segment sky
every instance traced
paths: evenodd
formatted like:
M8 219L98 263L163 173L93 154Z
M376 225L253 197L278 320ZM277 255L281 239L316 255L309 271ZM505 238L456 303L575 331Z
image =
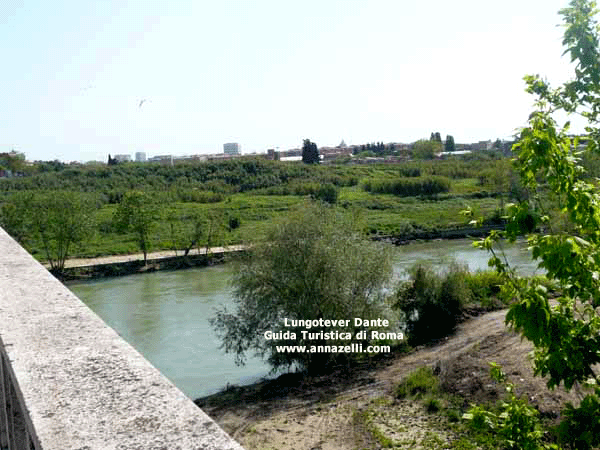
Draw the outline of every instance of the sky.
M4 0L0 15L0 152L15 150L24 153L28 160L106 161L109 154L185 155L223 153L223 143L238 142L244 153L301 147L303 139L310 139L320 147L373 142L412 142L438 132L452 135L458 144L513 136L516 129L525 125L534 98L524 92L523 75L540 74L556 85L570 79L573 69L567 56L563 56L561 18L557 12L569 2L550 0L505 0L499 3L477 0L432 0L424 2L397 0L257 0L181 1L177 0L29 1Z

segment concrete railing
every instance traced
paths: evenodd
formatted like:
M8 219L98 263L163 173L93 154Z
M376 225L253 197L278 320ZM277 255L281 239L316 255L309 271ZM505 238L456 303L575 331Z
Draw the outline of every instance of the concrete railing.
M201 410L132 347L37 262L0 228L0 449L97 450L242 449Z

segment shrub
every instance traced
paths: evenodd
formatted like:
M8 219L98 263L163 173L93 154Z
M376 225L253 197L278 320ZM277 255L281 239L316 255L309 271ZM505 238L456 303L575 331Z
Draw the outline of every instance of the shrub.
M544 432L539 419L539 413L534 407L530 406L526 398L520 398L515 395L515 386L507 380L506 376L499 366L491 362L490 376L496 381L505 385L507 393L507 398L499 403L499 412L492 411L480 406L472 405L468 412L462 417L469 421L470 426L474 431L492 433L497 435L505 445L503 448L528 450L553 449L558 447L543 442ZM575 447L583 449L587 447Z
M501 286L503 282L502 276L495 271L482 271L475 273L466 273L465 280L466 284L470 290L472 299L482 305L482 306L489 305L492 299L499 296L501 290Z
M184 202L207 203L216 203L222 201L224 197L221 193L206 190L188 189L180 188L176 190L176 195L179 201Z
M334 185L330 183L327 183L320 186L314 194L314 198L318 199L330 204L335 204L337 200L337 194L338 196L337 190Z
M230 231L239 228L240 224L240 220L239 217L235 216L231 216L228 220L228 226Z
M399 196L415 196L424 195L429 196L445 192L449 192L450 188L450 180L444 177L434 176L432 177L418 177L406 179L402 178L394 180L392 179L383 179L367 180L363 181L363 189L368 192L393 194Z
M467 273L465 269L455 265L451 266L450 271L443 277L434 272L431 268L418 263L417 265L410 270L411 281L402 285L396 293L396 302L395 307L401 310L404 314L409 341L412 345L425 343L446 336L454 330L460 319L462 311L462 307L470 301L471 294L465 281Z
M575 408L571 403L568 403L562 413L564 418L557 429L560 442L572 448L584 450L596 448L600 442L600 416L597 414L600 409L600 389L596 388L594 394L588 395L581 402L579 408Z
M396 386L395 393L396 398L401 398L419 396L429 393L437 393L439 383L437 378L430 367L420 367L405 378Z

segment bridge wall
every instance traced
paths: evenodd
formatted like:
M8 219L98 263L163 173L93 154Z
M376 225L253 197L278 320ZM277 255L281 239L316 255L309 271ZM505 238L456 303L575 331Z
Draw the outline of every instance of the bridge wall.
M200 409L131 346L55 278L0 228L0 449L79 450L105 450L230 449L243 450Z

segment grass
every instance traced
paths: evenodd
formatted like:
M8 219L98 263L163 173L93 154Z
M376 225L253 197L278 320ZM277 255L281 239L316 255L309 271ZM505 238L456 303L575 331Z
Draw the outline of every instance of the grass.
M207 203L177 202L160 207L160 212L151 233L150 251L169 250L173 248L173 239L170 227L173 222L198 214L205 217L211 214L217 214L221 216L225 226L214 245L231 244L247 241L260 234L269 223L306 201L305 197L291 196L255 195L247 193L230 194L226 200L218 203ZM372 234L394 234L399 235L416 231L432 231L455 228L466 225L466 221L460 213L467 205L464 200L450 199L436 201L413 198L399 198L389 194L373 195L350 188L341 188L338 204L343 205L349 210L357 210L361 212L368 231ZM93 257L111 255L136 253L140 251L134 233L117 233L112 226L112 218L117 206L113 204L105 204L95 211L94 218L96 231L80 246L71 252L71 257ZM472 199L471 205L491 214L497 206L496 199ZM230 231L226 225L229 217L238 218L240 227ZM30 250L34 255L41 256L41 250L31 245Z
M203 184L193 180L192 173L205 167L171 168L132 165L105 170L116 177L114 191L123 192L134 187L141 188L135 183L144 182L157 201L157 219L151 234L150 250L168 250L173 248L172 224L197 214L203 217L213 214L220 215L226 225L232 217L241 225L231 231L226 226L215 245L239 243L257 236L269 223L307 200L308 195L294 195L293 192L304 192L293 188L329 182L335 183L338 194L337 204L344 208L361 213L367 230L370 234L407 236L415 232L432 232L468 226L468 219L459 213L469 207L479 216L492 217L499 206L501 199L477 194L493 190L487 185L482 185L476 174L487 166L485 162L431 161L396 165L307 167L300 165L282 166L261 162L258 169L266 172L280 170L287 178L275 186L276 190L268 192L269 188L252 189L244 192L235 192L240 186L227 184L224 180L228 174L238 174L234 164L225 164L215 174L225 178L213 180ZM117 204L104 202L95 212L96 231L80 246L71 252L71 257L89 257L133 253L140 250L133 234L121 234L113 231L112 220ZM420 168L422 177L443 176L450 180L450 192L431 196L407 197L366 192L362 186L368 180L411 180L404 174L410 168ZM95 192L106 201L111 201L107 181L82 169L82 174L70 178L53 174L47 189L65 188L78 189L79 183L86 191ZM214 196L213 203L192 202L197 189L201 189L203 194ZM3 187L9 191L11 184L26 183L32 191L41 190L30 178L12 181ZM32 253L42 257L32 238L28 248ZM0 193L2 200L11 199L11 191ZM209 191L222 185L224 190L219 194ZM278 189L291 195L273 195ZM188 177L176 178L186 172ZM183 202L182 194L189 194Z
M438 379L433 374L431 367L421 367L412 373L398 384L395 390L395 394L396 398L404 398L408 397L417 398L429 393L434 394L438 392Z
M439 448L461 450L481 449L486 450L504 448L505 442L497 435L491 432L476 430L469 426L463 418L466 408L464 398L446 393L440 387L440 382L429 367L421 367L404 378L397 386L395 392L396 398L420 402L428 413L437 415L444 420L434 422L443 428L437 428L437 430L457 437L449 442L444 441L434 430L427 431L424 438L419 444L428 448ZM393 414L392 408L387 414Z
M355 428L363 429L369 433L372 439L376 441L380 448L392 448L395 446L395 442L391 439L387 437L373 421L373 411L369 409L361 411L357 410L354 411L352 419Z

